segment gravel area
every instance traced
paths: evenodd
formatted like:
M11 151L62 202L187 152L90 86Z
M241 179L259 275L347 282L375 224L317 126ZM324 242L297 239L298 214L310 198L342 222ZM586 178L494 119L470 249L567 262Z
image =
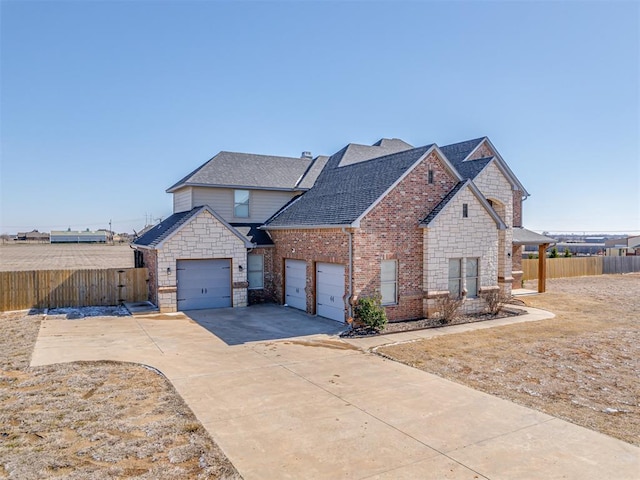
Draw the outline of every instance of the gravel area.
M29 363L43 313L6 312L0 314L0 403L0 478L27 480L56 478L73 479L135 478L144 479L239 479L239 474L204 429L168 381L155 370L136 364L109 362L78 362L30 368ZM78 314L88 316L97 312L75 309L71 312L53 312L59 315Z
M640 274L626 274L548 280L547 293L522 298L528 306L550 310L557 315L554 319L475 331L379 348L376 352L407 364L483 391L544 412L636 445L640 445L640 383L637 376L640 371ZM525 287L533 288L533 281Z

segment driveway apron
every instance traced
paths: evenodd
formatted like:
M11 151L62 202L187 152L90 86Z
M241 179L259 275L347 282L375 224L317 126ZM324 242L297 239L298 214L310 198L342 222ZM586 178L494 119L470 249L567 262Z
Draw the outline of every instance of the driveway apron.
M228 342L212 333L215 314L208 313L209 322L198 323L184 314L72 320L44 319L32 358L32 366L80 360L115 360L137 362L155 367L167 377L245 479L349 478L354 479L554 479L637 479L640 468L640 449L621 441L363 351L329 333L315 333L282 339L283 332L267 330L268 339L250 342L224 330ZM242 322L241 313L229 321ZM325 323L321 328L336 327Z

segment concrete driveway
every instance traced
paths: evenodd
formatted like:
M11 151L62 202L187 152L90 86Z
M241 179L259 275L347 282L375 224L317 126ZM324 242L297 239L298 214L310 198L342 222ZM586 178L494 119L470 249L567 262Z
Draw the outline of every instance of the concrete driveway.
M351 478L356 479L592 479L637 479L640 468L640 449L624 442L362 351L357 346L325 333L254 342L229 336L225 341L213 334L204 317L201 324L183 314L148 317L90 318L79 320L46 319L42 324L31 363L37 365L76 360L110 359L144 363L162 370L245 479Z
M272 304L264 304L241 308L229 308L187 311L183 313L188 317L193 320L229 345L237 345L252 342L282 339L320 334L333 335L338 334L346 329L344 325L338 322L321 317L313 316L296 309Z

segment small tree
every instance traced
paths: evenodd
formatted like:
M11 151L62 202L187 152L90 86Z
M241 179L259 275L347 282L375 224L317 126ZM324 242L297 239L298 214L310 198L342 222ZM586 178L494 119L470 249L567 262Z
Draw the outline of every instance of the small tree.
M558 252L557 247L554 246L550 254L550 258L558 258L559 256Z
M572 254L568 247L566 247L564 251L564 256L565 258L569 258L572 257Z
M384 329L387 323L387 319L385 310L381 305L381 296L376 296L374 297L361 297L359 298L355 307L355 315L357 320L367 326L377 331L380 331Z

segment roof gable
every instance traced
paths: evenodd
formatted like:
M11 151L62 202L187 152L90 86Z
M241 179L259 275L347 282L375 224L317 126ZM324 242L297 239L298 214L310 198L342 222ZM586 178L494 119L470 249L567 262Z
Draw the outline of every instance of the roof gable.
M497 228L501 230L506 229L506 225L500 217L491 206L479 190L470 179L458 183L443 199L425 218L420 224L421 227L427 227L431 226L438 216L447 209L447 208L453 201L463 190L468 189L470 190L496 224Z
M155 249L159 248L182 228L203 212L207 212L242 241L244 242L246 248L250 248L256 246L235 228L228 223L207 206L200 207L196 207L189 211L176 213L172 215L149 230L143 235L133 242L135 246Z
M266 228L284 228L330 226L345 226L353 224L405 175L435 147L434 144L348 165L339 166L348 146L330 158L327 165L313 188L287 205L266 222Z

